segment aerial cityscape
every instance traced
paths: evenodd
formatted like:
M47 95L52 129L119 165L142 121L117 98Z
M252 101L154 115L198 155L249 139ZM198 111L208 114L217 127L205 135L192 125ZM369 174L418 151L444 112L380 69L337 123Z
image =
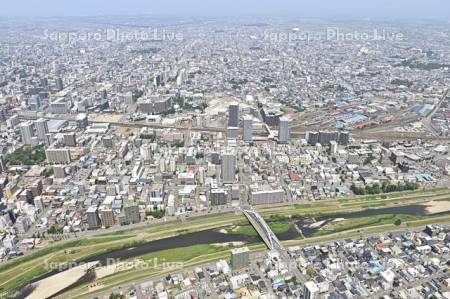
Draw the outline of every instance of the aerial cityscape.
M67 4L67 11L49 0L40 5L23 0L7 5L0 18L0 298L134 298L138 299L271 298L380 298L389 299L450 298L450 6L434 0L422 12L440 16L417 18L425 1L413 1L403 16L394 4L389 15L350 17L319 15L336 9L331 3L329 9L296 17L299 7L292 6L292 15L280 16L273 1L264 0L253 16L250 2L242 5L243 15L233 15L220 0L223 16L199 8L198 16L192 13L202 0L193 1L194 8L175 0L168 1L170 16L149 13L141 7L127 8L124 14L96 7L92 15ZM88 7L87 1L82 0L79 7Z

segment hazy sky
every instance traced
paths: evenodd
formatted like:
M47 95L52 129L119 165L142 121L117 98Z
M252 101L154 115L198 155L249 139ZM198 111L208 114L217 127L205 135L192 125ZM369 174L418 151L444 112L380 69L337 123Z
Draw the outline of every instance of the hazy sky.
M308 17L344 17L349 16L353 17L392 18L417 18L440 17L450 18L450 0L168 0L31 0L1 0L0 16L61 16L137 14L175 15L186 16L196 16L267 15L280 16L284 15Z

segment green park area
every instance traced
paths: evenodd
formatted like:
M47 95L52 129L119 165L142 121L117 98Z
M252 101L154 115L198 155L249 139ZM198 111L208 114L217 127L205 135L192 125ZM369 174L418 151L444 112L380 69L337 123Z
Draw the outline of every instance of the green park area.
M272 215L265 217L265 221L274 233L277 234L283 233L289 230L293 227L294 223L294 219L289 217L273 214ZM227 233L248 235L251 236L256 236L257 233L253 226L246 220L236 223L236 224L230 227L225 229Z
M311 236L281 242L286 246L304 245L344 238L400 230L423 226L432 223L443 223L450 222L450 215L443 213L432 215L384 214L376 215L376 211L381 208L398 207L410 205L424 205L430 202L444 202L450 200L450 190L442 188L429 190L396 192L387 194L364 196L304 203L257 207L257 209L275 233L282 233L291 229L297 219L304 217L318 217L337 214L371 210L371 216L329 222ZM54 262L60 263L85 260L89 257L119 249L138 246L144 242L172 237L179 235L212 229L229 233L256 235L255 230L249 224L244 215L239 212L211 214L138 227L86 236L80 240L64 241L44 244L41 249L37 249L20 257L6 262L0 265L0 292L9 292L37 276L47 272L45 265ZM149 253L134 258L145 260L161 259L166 261L183 263L183 267L190 267L229 258L229 252L233 245L228 243L223 246L215 244L198 244L193 246L176 248ZM107 276L98 280L104 290L119 284L143 278L168 274L164 270L157 268L148 268L144 269L130 269ZM86 285L81 285L63 294L64 298L84 297L91 292ZM248 245L252 251L265 250L264 244L257 242Z
M36 165L44 162L46 158L45 153L45 146L38 146L34 147L28 146L23 147L16 150L12 153L6 156L6 162L12 165Z

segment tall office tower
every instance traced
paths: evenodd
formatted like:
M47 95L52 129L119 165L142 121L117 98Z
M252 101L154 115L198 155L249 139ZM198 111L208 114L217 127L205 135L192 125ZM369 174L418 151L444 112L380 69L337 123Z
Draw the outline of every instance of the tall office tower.
M19 126L21 134L22 141L24 144L31 145L32 143L32 139L34 135L34 127L32 122L28 121L27 122L21 123Z
M281 117L280 119L279 126L278 137L278 141L282 143L286 143L289 141L290 137L289 123L289 119L285 117Z
M236 248L231 250L231 265L233 270L236 270L244 268L248 266L250 262L250 251L248 247L242 247L240 248Z
M248 115L246 115L243 120L243 140L246 142L251 142L252 140L252 117Z
M39 141L45 141L46 137L46 134L49 133L48 124L48 120L41 118L34 122L36 129L36 133Z
M335 131L331 132L327 131L320 131L319 134L319 140L318 142L322 145L328 145L332 140L337 141L338 141L339 133Z
M317 132L307 132L305 138L307 141L309 145L316 145L319 141L319 133Z
M56 89L59 91L63 90L64 88L63 82L62 78L57 78L56 81Z
M91 206L87 209L86 213L87 217L88 228L90 229L94 229L100 227L100 219L98 213L98 208L95 206Z
M140 218L139 207L136 203L129 203L124 206L124 211L126 222L129 224L138 223L140 222Z
M235 153L231 150L227 150L222 153L221 158L221 170L222 182L225 183L233 183L235 179L236 164L236 160Z
M228 112L229 113L228 124L229 127L238 127L239 121L239 107L238 103L234 102L229 105Z
M349 144L350 135L349 132L340 132L339 135L339 143L340 145L344 145L345 146Z
M313 299L318 298L319 290L318 286L317 285L314 281L309 281L305 283L304 288L304 299Z

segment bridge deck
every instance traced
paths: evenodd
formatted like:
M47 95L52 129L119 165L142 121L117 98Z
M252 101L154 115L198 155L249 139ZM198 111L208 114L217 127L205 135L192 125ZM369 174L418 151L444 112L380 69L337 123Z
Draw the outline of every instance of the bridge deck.
M266 245L270 249L284 249L280 242L276 236L272 231L263 218L253 208L249 207L240 207L241 210L255 229Z

